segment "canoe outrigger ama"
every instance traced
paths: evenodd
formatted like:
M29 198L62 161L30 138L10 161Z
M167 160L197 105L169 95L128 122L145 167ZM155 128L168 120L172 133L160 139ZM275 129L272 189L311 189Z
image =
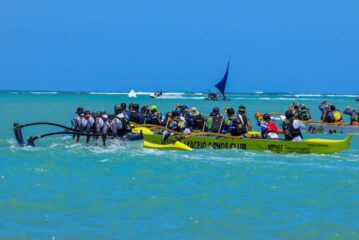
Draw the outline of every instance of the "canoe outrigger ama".
M171 136L168 141L179 141L194 149L214 148L215 149L237 149L257 151L270 151L276 153L294 153L309 154L313 153L318 154L329 154L338 152L344 150L349 149L352 138L351 134L346 138L342 140L311 139L309 139L302 142L296 142L280 140L274 140L251 138L246 138L231 136L220 137L210 136L189 136L179 138L174 136ZM163 135L157 134L151 135L144 135L144 140L157 145L160 150Z

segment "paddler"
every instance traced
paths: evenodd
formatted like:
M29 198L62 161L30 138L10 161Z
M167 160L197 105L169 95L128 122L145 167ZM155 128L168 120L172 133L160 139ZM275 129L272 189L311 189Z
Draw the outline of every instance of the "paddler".
M248 131L252 131L252 125L249 119L246 115L246 107L242 105L238 107L238 112L237 117L239 121L239 126L238 124L239 131L239 135L242 136L248 136Z
M102 134L101 137L103 142L103 146L106 146L106 139L109 132L109 125L111 125L107 122L110 120L108 120L109 118L106 112L104 111L102 112L101 112L99 116L100 116L98 122L96 122L96 131Z
M173 111L172 113L167 115L168 119L167 126L167 128L176 132L180 132L184 134L189 135L191 134L191 131L186 122L180 111ZM173 135L174 134L169 131L165 130L163 133L163 137L162 142L165 142L169 136Z
M149 106L142 106L140 114L141 116L140 120L140 124L145 123L145 122L148 117L150 113L150 109Z
M287 120L283 121L282 126L283 132L285 136L285 140L290 141L300 142L303 141L303 137L301 131L301 129L305 129L305 126L300 120L294 119L294 115L292 111L290 110L289 110L285 112L286 119Z
M144 122L141 122L141 114L139 112L139 105L137 104L130 104L129 107L130 112L129 113L129 119L130 121L136 123L141 124Z
M192 128L190 129L198 130L202 130L204 126L204 119L202 115L201 115L196 107L192 107L188 116L187 121L188 125Z
M78 115L71 121L72 127L75 131L82 131L82 121L84 117L84 108L82 107L78 107L76 112L74 113ZM79 139L80 135L74 134L73 136L74 140L76 137L76 142L79 142Z
M222 120L223 122L224 120L220 113L220 109L218 107L214 107L208 118L207 117L206 126L208 127L208 131L210 132L214 132L216 133L220 132L220 128L222 124Z
M157 106L156 105L152 105L150 108L150 112L148 116L145 121L146 124L159 125L161 125L162 121L162 115L158 110Z
M263 116L263 121L258 121L258 125L261 129L261 133L263 138L272 139L279 139L278 133L280 133L276 125L272 120L271 122L271 117L269 113L265 113Z
M128 132L132 132L129 120L123 110L122 106L117 104L117 105L114 106L115 117L114 118L112 121L112 133L114 137L121 137L128 133Z
M82 128L86 133L90 134L92 131L94 127L95 121L94 117L92 117L90 111L85 111L84 114L84 118L82 120ZM89 134L86 138L86 142L88 145L90 138Z
M125 114L128 120L130 118L129 113L129 111L127 111L127 106L125 102L122 102L121 105L121 109L122 107L123 114Z
M311 118L310 109L303 104L299 104L299 113L296 118L298 118L298 119L306 121L311 120Z
M350 117L350 119L351 125L355 126L359 126L359 112L357 112L353 107L352 111L350 106L347 106L343 112L345 115L349 115Z
M224 134L229 133L233 136L240 136L239 126L240 124L239 120L237 117L233 108L227 108L226 111L228 119L224 125L222 130L221 133Z
M321 109L322 115L321 119L323 122L332 123L336 122L336 118L339 122L341 118L341 116L339 111L337 111L336 111L335 106L329 103L328 105L326 100L323 100L321 104L319 106L320 111ZM335 118L334 113L335 112L336 112L336 116ZM338 112L339 112L339 116L338 113Z

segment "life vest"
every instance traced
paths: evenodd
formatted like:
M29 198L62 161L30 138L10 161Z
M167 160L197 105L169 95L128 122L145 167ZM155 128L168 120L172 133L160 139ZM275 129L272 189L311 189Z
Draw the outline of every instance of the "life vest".
M334 122L337 122L342 120L342 117L340 111L336 110L334 111L333 112Z
M294 138L299 136L303 138L300 129L301 128L295 129L293 125L294 120L292 119L290 120L285 120L282 124L282 126L283 132L285 136L285 140L286 140L290 141L294 139Z
M240 127L241 129L243 128L243 124L241 122L237 117L235 117L233 118L228 121L228 124L230 127L232 122L234 126L234 129L231 129L231 135L234 136L238 136L240 135L242 131L241 132Z
M193 129L202 129L204 125L204 120L202 116L203 115L197 114L199 115L191 116L191 117L193 124Z
M222 124L223 118L224 117L218 116L211 116L212 120L211 129L212 132L219 132Z
M242 115L238 114L237 119L237 125L238 131L237 129L238 135L246 134L248 130L247 131L248 126L247 125L248 119L246 115Z
M187 126L186 122L178 119L177 120L173 120L169 125L169 128L175 131L178 131L179 132L185 129Z
M147 121L146 122L146 123L156 125L161 125L161 120L159 118L160 113L156 112L157 113L151 113L149 116Z
M279 132L277 127L274 122L271 122L271 121L267 123L267 130L268 134L270 132L278 133Z
M311 115L310 114L307 110L303 110L298 116L298 119L306 121L311 119Z

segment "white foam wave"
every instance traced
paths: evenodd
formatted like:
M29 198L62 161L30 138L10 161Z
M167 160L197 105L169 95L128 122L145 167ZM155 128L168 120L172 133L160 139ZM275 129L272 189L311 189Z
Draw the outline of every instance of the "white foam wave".
M183 92L167 92L162 94L164 95L162 96L176 96L185 95L185 93Z
M295 97L321 97L324 95L320 94L294 94ZM290 95L288 96L292 96L294 95Z
M153 95L153 92L136 92L137 95Z
M126 95L129 93L115 92L90 92L87 94L94 95Z
M58 92L29 92L29 94L58 94Z
M269 101L267 100L274 101L292 101L297 99L293 98L287 98L283 97L273 98L263 97L265 98L259 98L259 100L264 100ZM301 98L301 100L306 101L318 101L318 99L310 98ZM246 98L249 99L251 98Z
M333 94L329 94L325 96L332 97L343 97L352 98L359 97L359 95L339 95Z
M156 99L186 99L190 100L191 98L191 100L200 99L202 100L206 98L204 97L194 97L178 96L163 96Z

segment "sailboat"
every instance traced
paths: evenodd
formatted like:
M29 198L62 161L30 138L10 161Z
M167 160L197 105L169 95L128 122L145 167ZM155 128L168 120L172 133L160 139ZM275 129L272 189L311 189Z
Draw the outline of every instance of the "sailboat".
M222 99L224 100L228 100L225 95L225 90L227 82L228 75L230 63L228 60L227 67L225 73L223 77L215 86L220 92L222 95ZM209 91L207 99L206 97L205 100L219 100L219 98L216 92L210 92Z
M137 96L134 90L133 89L128 93L128 97L131 98L136 98Z

